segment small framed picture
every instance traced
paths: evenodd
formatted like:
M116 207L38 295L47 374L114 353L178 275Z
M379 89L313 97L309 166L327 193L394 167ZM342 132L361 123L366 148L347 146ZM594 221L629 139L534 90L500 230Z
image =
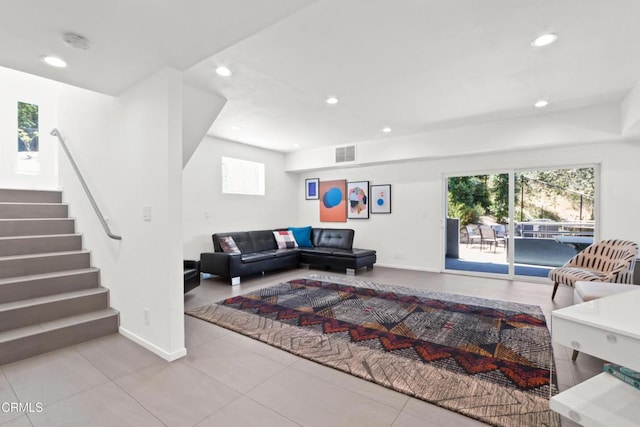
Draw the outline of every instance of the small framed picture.
M370 210L371 214L391 214L391 184L386 184L384 185L371 185L370 190Z
M315 200L319 199L319 178L305 179L305 200Z
M352 219L369 219L369 181L360 181L356 182L347 182L347 218Z

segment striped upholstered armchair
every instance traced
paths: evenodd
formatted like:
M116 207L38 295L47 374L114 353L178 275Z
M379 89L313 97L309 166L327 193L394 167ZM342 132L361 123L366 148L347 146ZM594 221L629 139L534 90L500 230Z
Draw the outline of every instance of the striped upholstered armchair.
M549 274L549 278L555 283L552 295L553 301L559 284L573 286L578 281L593 281L631 284L632 281L638 247L637 243L621 240L606 240L591 245L573 257L562 267L552 269Z

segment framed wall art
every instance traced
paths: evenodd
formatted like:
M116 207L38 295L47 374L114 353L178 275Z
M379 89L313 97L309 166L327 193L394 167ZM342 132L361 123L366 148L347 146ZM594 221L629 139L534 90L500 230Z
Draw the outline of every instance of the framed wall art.
M322 181L319 186L320 204L320 222L346 222L347 217L346 188L346 180L335 180L331 181Z
M319 178L305 179L305 200L319 200Z
M347 182L347 218L352 219L369 219L369 181L360 181L356 182Z
M391 184L386 184L384 185L371 185L370 190L370 210L371 214L391 214Z

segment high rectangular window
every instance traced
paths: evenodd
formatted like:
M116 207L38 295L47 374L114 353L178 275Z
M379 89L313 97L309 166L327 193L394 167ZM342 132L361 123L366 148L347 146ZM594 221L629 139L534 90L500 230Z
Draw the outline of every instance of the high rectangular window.
M265 195L265 165L261 163L226 157L222 157L222 189L223 193L233 194L254 195Z
M39 110L38 105L22 102L18 102L17 107L18 118L17 141L17 172L36 174L40 172L39 151Z

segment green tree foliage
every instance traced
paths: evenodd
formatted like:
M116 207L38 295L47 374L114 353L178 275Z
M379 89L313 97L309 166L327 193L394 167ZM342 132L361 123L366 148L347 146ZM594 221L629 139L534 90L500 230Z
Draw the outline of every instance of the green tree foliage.
M22 129L29 128L37 128L39 123L38 112L38 106L36 105L22 102L18 102L18 127Z
M505 223L508 221L509 213L509 183L508 174L501 174L497 175L490 175L489 179L491 191L493 198L490 210L497 223Z
M575 169L566 169L527 171L516 174L516 181L514 182L515 194L516 220L525 220L535 218L562 220L561 212L570 217L567 212L567 208L575 218L592 219L595 190L595 168L577 168ZM508 219L508 210L509 190L508 173L476 176L454 177L448 179L449 216L461 219L461 225L478 222L480 216L490 214L496 223L506 223ZM559 205L563 205L565 210L558 210ZM573 203L573 207L566 207Z
M464 226L468 224L478 224L480 216L484 215L484 209L479 205L472 206L470 207L462 203L453 202L452 203L450 199L449 207L448 216L452 218L460 218L460 225Z
M487 186L487 176L465 176L461 177L455 177L449 178L448 185L452 203L461 203L468 206L480 205L483 209L488 209L490 205L489 190Z
M27 151L38 151L39 122L38 107L37 105L22 102L18 102L18 134L19 146L21 142L26 150Z
M484 214L489 210L491 203L487 176L465 176L461 177L453 177L448 180L449 217L455 218L459 218L462 226L471 223L478 223L479 217Z
M522 173L525 178L538 181L544 184L550 191L575 193L579 194L583 194L591 198L595 196L595 173L594 168L581 168L577 169L560 169L552 170L530 171Z
M568 217L563 219L593 219L595 188L595 168L577 168L575 169L564 169L533 171L527 171L520 174L517 182L522 191L517 191L517 219L541 218L555 220L563 220L562 212ZM533 213L533 217L529 217L525 214L520 215L520 210ZM572 214L568 213L567 209L573 210ZM564 204L564 210L558 208ZM572 205L571 209L566 207Z

